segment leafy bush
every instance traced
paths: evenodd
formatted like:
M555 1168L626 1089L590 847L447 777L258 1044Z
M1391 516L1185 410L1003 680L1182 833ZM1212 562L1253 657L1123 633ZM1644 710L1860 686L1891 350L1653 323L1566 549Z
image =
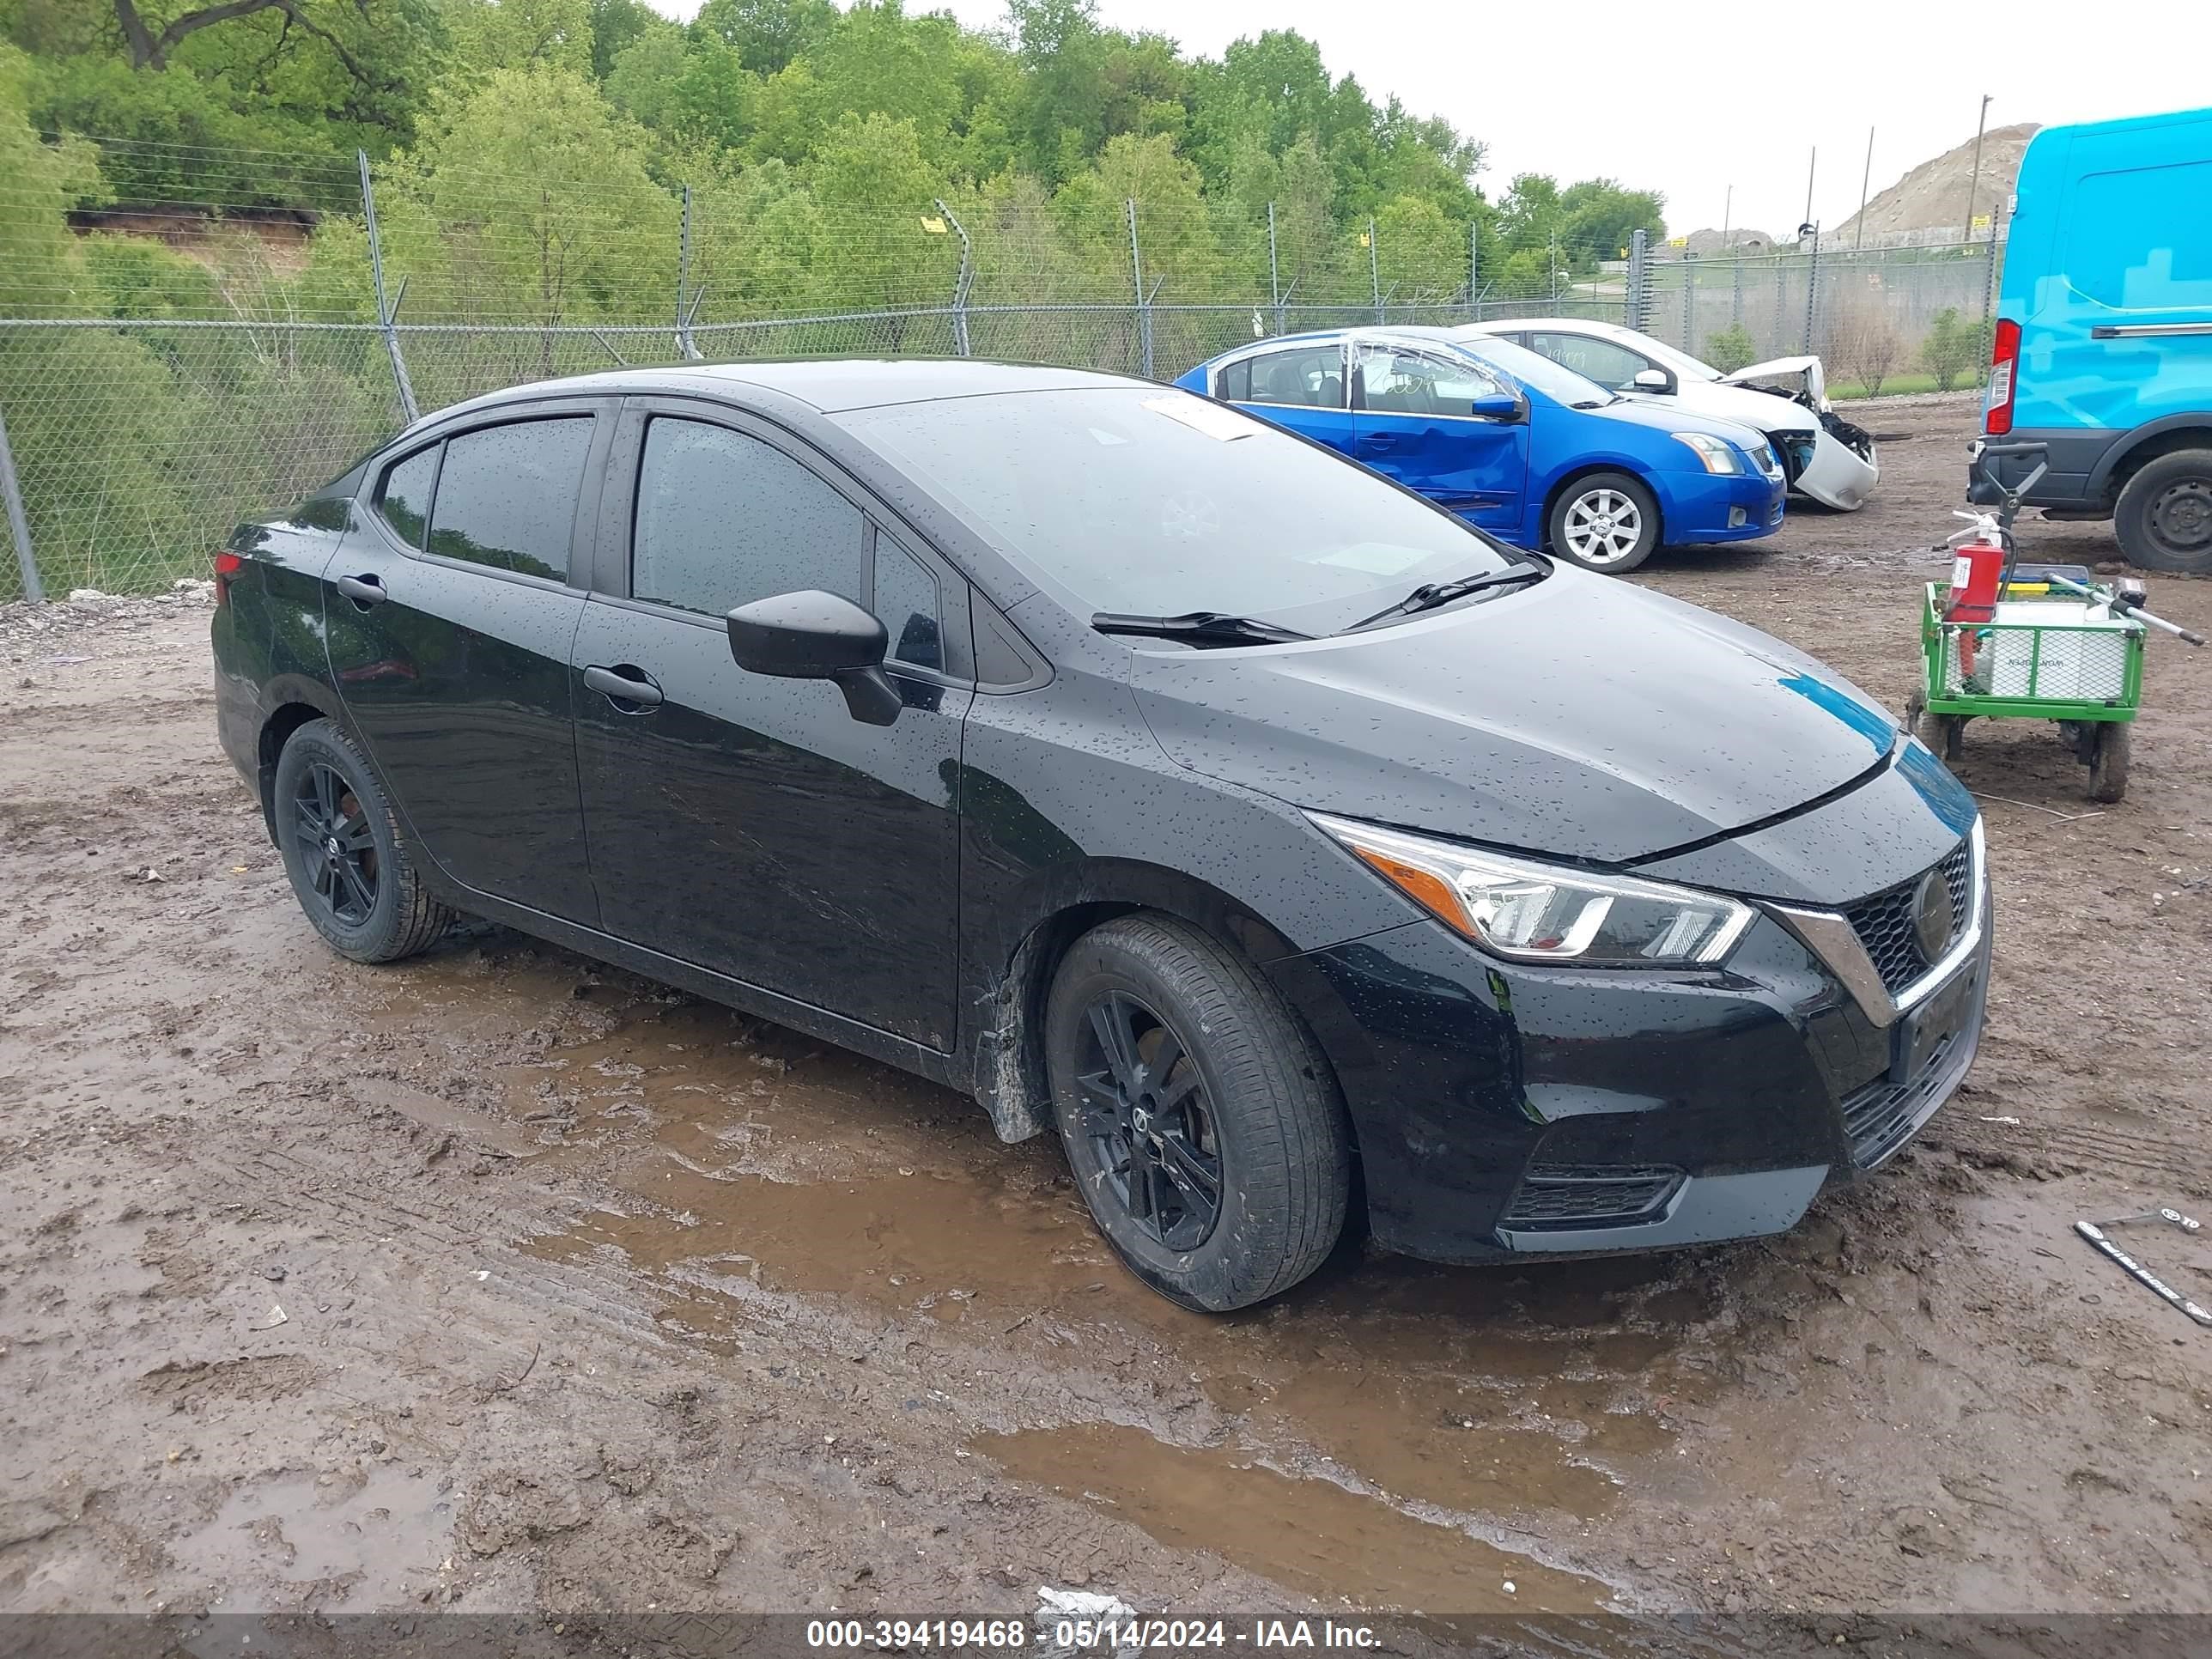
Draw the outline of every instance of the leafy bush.
M1759 348L1747 331L1739 323L1706 337L1703 343L1701 355L1704 360L1725 374L1741 369L1758 359Z
M1990 348L1990 331L1987 321L1967 322L1956 307L1947 307L1934 316L1929 334L1920 349L1919 358L1922 367L1936 379L1939 391L1950 391L1962 376L1971 375L1986 362Z

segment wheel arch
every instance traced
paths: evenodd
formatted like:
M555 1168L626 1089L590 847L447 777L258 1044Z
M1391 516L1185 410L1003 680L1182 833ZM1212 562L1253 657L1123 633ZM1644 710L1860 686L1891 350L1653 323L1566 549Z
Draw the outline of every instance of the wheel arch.
M2118 497L2132 477L2149 462L2163 455L2194 448L2212 448L2212 412L2191 412L2161 417L2131 430L2106 451L2088 478L2085 494L2108 505L2117 504Z
M271 680L264 695L264 709L256 740L258 791L266 827L273 845L276 836L274 812L274 783L277 761L286 743L300 728L319 719L329 718L343 726L343 708L328 688L306 678L284 674Z
M1279 990L1284 989L1268 965L1297 954L1297 947L1248 906L1198 878L1163 866L1123 860L1098 860L1056 872L1024 902L1002 911L1011 918L981 951L980 988L970 1001L977 1014L971 1048L972 1091L988 1113L1001 1139L1015 1142L1052 1129L1053 1120L1042 1045L1043 1009L1054 975L1071 946L1091 929L1118 916L1153 912L1197 927L1223 949L1237 953ZM1312 1020L1297 996L1285 995L1294 1014L1311 1029Z

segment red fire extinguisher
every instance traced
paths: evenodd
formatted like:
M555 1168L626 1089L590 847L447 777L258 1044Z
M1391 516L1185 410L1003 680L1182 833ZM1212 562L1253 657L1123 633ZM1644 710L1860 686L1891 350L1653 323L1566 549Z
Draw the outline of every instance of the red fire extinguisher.
M1993 526L1977 529L1970 539L1955 547L1945 621L1954 623L1987 623L1994 617L2006 556Z
M1971 625L1992 622L2002 586L2007 559L2002 527L1993 514L1960 513L1974 526L1955 546L1945 618L1946 623L1969 624L1956 634L1958 665L1962 678L1971 679L1974 672L1977 641Z

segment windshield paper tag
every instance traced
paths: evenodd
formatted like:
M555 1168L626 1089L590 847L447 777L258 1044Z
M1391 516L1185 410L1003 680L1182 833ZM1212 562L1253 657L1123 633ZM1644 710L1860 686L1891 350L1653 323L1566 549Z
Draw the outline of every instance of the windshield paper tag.
M1211 438L1224 442L1250 436L1256 428L1249 418L1190 395L1179 393L1144 400L1141 407L1176 421Z

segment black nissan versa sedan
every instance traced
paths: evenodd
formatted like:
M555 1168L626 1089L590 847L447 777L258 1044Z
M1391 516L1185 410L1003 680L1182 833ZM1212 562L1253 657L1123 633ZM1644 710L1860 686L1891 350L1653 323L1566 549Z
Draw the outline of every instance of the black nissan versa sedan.
M287 516L240 529L221 556L214 640L222 742L256 788L302 908L337 951L366 963L420 952L465 911L698 992L973 1093L1008 1140L1055 1127L1099 1228L1146 1284L1189 1307L1229 1310L1282 1291L1324 1260L1354 1208L1382 1246L1450 1261L1689 1244L1787 1229L1824 1184L1879 1165L1949 1096L1974 1058L1991 941L1980 820L1965 790L1866 696L1794 649L1707 612L1496 544L1418 496L1279 429L1188 392L1098 374L969 362L793 362L606 374L513 389L426 417Z

